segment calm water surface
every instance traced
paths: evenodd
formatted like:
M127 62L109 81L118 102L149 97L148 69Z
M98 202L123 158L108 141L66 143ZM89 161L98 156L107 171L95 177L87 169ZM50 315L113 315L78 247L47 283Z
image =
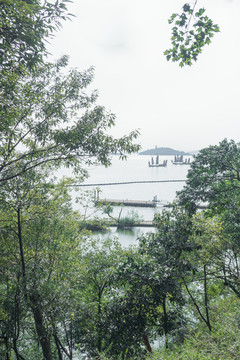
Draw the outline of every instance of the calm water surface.
M168 160L167 167L148 167L149 156L138 155L134 155L129 157L127 161L122 161L116 156L112 156L112 166L108 168L101 166L97 166L88 168L89 178L85 180L85 184L97 184L123 182L140 181L175 180L185 180L188 171L190 167L187 165L172 165L173 156L160 156L160 162L166 159ZM155 195L157 199L166 202L172 202L176 196L176 192L181 190L184 186L184 182L174 183L169 182L167 183L124 184L114 185L97 185L100 190L99 199L136 200L141 200L145 201L152 200ZM117 236L123 245L136 244L138 236L147 231L155 231L151 228L135 228L131 231L126 230L122 231L112 228L110 234L101 235L102 238ZM132 211L136 211L143 220L153 220L154 213L162 211L162 206L154 208L140 208L124 207L121 216L126 216ZM113 215L117 216L122 208L118 207L114 207L114 211ZM95 189L94 185L89 187L83 187L84 190Z
M136 155L134 156L130 156L127 161L122 161L115 157L112 158L112 167L106 168L100 166L89 168L89 177L84 183L105 183L116 182L139 181L174 180L185 180L189 165L173 165L170 161L174 158L170 156L160 157L160 162L167 158L168 162L167 167L148 167L148 161L151 159L147 156ZM101 197L103 198L120 199L143 200L152 200L153 196L157 195L159 199L171 201L174 200L177 191L182 189L184 183L152 183L148 184L135 184L119 185L99 186L102 192Z

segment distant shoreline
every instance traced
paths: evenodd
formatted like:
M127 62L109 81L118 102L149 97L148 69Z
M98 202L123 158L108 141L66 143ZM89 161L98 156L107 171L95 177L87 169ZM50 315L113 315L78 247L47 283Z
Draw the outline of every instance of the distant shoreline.
M188 152L186 152L180 151L172 149L173 148L159 147L160 148L155 147L154 149L150 149L143 151L139 152L139 155L146 155L155 156L159 155L168 156L182 155L189 156L192 154Z

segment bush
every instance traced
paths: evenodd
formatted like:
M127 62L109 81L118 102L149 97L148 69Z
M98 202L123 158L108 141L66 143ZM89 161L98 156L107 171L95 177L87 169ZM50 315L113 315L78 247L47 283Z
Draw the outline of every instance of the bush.
M117 228L120 229L133 228L131 227L135 226L140 223L141 220L138 214L134 211L133 211L129 213L128 212L128 216L124 217L118 219L117 224Z
M81 221L80 226L80 230L84 230L83 229L91 231L108 231L109 222L107 220L96 218L89 220L85 220Z

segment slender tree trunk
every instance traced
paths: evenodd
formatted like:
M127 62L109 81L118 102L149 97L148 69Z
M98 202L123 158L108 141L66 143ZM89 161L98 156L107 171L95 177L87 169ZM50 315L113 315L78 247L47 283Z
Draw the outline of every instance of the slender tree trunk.
M23 282L25 298L27 298L26 289L26 270L24 254L23 245L22 233L21 218L21 209L19 206L17 209L17 224L18 230L17 234L18 238L19 248L21 263L21 270ZM19 334L20 329L19 314L20 310L19 309L19 297L18 288L17 291L15 295L15 333L13 341L13 347L16 357L17 360L26 360L21 356L18 351L17 345L17 341ZM18 277L18 282L19 280L19 275Z
M4 340L6 351L6 360L10 360L9 351L9 340L7 336L3 338L5 339Z
M211 326L209 327L210 324L204 316L201 311L198 305L190 291L183 277L182 279L184 284L188 294L189 294L190 297L195 307L201 318L205 323L210 331L211 331Z
M54 332L54 336L55 342L57 347L58 355L59 360L63 360L62 352L71 360L72 360L73 355L72 352L73 347L72 334L72 328L70 324L70 338L68 338L68 332L64 323L64 329L66 336L67 342L69 349L69 353L63 345L58 337L57 333L56 328L57 327L53 326Z
M150 354L152 353L152 349L147 335L144 331L143 336L143 341L145 345L146 348Z
M19 207L17 210L17 215L18 233L19 246L21 262L22 274L23 280L25 284L26 278L26 269L24 256L23 243L22 235L21 218L21 210Z
M29 298L31 302L32 306L32 310L35 322L36 330L42 350L43 354L44 360L52 360L51 342L44 324L44 321L42 313L40 309L37 301L36 296L31 295Z
M212 329L209 316L209 308L208 304L209 305L207 289L207 276L206 265L204 265L204 297L205 305L206 319L207 325L210 331L212 331Z
M102 296L101 290L99 290L98 297L98 324L97 345L98 352L101 353L102 349L102 342L101 325L101 317L102 313L101 304L101 294Z
M167 350L168 348L168 323L167 325L168 321L167 316L166 301L166 296L164 296L163 301L163 305L164 319L164 323L163 327L164 325L165 341L165 346Z
M19 352L17 346L17 339L14 339L13 342L13 346L16 357L17 360L26 360Z
M72 322L71 320L70 327L70 337L69 352L69 359L72 360L73 356L73 335L72 326Z
M17 360L21 360L21 356L18 351L17 345L17 341L19 337L20 329L20 314L19 295L19 286L17 285L16 293L15 294L14 299L15 303L14 314L14 330L13 343L13 347L16 357ZM18 281L19 284L19 277L17 277Z
M60 342L61 347L64 352L68 357L71 360L72 360L73 356L73 343L72 326L72 321L71 321L69 326L69 330L68 330L66 325L64 322L64 328L66 336L66 340L68 347L68 351L64 348L62 344Z
M61 348L56 334L55 333L54 340L55 338L55 343L57 348L58 358L59 360L63 360L63 358L61 352Z
M16 293L15 294L14 299L15 303L14 316L14 336L17 340L18 339L20 331L20 299L19 290L19 286L17 285Z
M23 245L21 215L21 210L19 207L17 210L18 235L20 255L23 281L25 294L25 297L29 299L31 303L31 306L34 318L36 329L37 334L41 345L44 358L44 360L52 360L52 355L50 339L45 328L42 314L37 301L36 296L28 294L27 290L26 281L27 283L26 274L26 268L24 254Z
M233 251L234 255L235 262L237 275L239 278L239 272L238 259L236 251Z

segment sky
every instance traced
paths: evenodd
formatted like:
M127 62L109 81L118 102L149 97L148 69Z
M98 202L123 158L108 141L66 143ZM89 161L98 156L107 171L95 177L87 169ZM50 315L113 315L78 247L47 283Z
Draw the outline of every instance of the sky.
M63 27L56 34L49 48L54 60L67 53L70 58L70 67L77 68L82 71L92 66L96 69L92 87L99 92L98 103L116 115L116 125L110 132L117 138L137 129L141 132L137 141L144 150L156 147L168 147L182 151L190 151L199 150L210 145L216 145L225 138L240 142L240 123L239 119L240 109L240 28L239 24L240 0L198 0L198 8L204 7L208 16L220 27L220 32L215 35L210 46L205 46L197 62L191 67L180 68L177 63L167 62L163 52L170 47L171 27L167 22L172 13L179 12L186 1L178 0L74 0L67 8L76 16L70 21L63 22Z

